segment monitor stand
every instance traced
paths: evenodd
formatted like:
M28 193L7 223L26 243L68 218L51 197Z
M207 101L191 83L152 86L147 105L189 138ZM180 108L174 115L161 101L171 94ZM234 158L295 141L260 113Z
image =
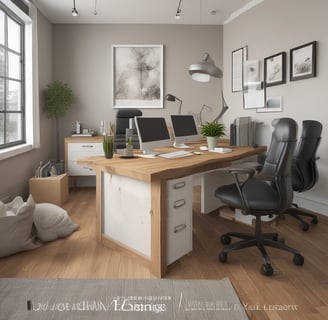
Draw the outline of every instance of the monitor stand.
M173 145L175 148L184 149L191 148L191 147L183 143L179 144L178 145L175 141Z

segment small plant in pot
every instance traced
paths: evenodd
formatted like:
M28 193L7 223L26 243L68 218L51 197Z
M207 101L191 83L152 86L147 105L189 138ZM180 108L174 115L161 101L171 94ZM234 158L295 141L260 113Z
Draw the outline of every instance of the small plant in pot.
M104 135L103 140L103 149L105 156L105 158L110 159L113 157L114 151L114 144L115 146L114 136L112 135Z
M207 138L208 150L214 150L214 149L217 145L219 138L225 135L225 125L216 121L211 121L213 122L207 122L201 126L201 134Z

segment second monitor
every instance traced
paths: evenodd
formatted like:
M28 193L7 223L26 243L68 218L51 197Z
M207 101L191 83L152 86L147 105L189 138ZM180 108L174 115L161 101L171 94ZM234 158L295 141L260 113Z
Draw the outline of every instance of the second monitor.
M199 141L200 137L197 128L194 117L193 115L171 115L171 120L174 138L174 147L179 148L188 148L190 147L184 143L188 143L187 142Z

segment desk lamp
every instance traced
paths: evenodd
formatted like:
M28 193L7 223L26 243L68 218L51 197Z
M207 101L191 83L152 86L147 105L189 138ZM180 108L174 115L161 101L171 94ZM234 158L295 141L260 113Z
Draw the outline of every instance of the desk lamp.
M165 97L165 100L172 102L178 101L180 102L178 114L181 114L182 102L182 100L175 96L171 94L167 94Z

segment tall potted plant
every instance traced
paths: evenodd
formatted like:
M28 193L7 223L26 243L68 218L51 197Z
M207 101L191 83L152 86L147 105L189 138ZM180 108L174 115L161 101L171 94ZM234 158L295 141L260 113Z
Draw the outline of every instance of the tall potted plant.
M225 135L225 125L216 121L211 121L213 122L207 122L201 126L201 134L207 138L208 150L214 150L218 143L218 141L220 137Z
M58 119L66 114L67 111L71 106L74 101L73 91L68 87L68 85L59 81L54 81L48 85L44 92L44 110L49 118L54 118L56 127L56 161L59 162L59 123Z

